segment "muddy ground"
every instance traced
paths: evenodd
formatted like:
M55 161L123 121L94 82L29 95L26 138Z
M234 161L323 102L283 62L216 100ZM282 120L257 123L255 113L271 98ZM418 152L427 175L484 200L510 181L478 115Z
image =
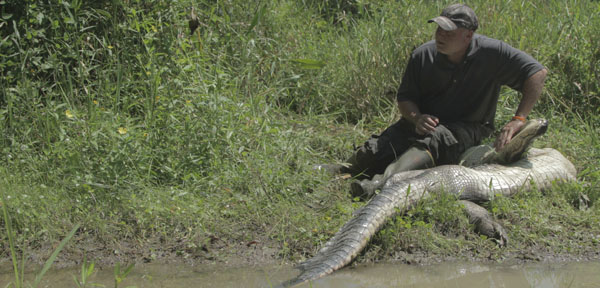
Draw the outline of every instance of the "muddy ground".
M306 257L295 255L288 257L282 257L277 243L265 241L254 241L247 243L228 242L221 239L215 239L207 246L190 249L185 243L179 242L166 243L150 239L147 243L134 243L130 241L126 241L119 243L96 243L83 239L79 239L67 245L59 255L52 267L57 268L66 268L80 265L84 258L102 267L111 267L118 263L124 264L137 263L180 263L192 265L216 264L233 267L271 265L292 265L300 263ZM490 253L483 251L467 251L461 255L440 255L426 251L418 250L408 252L400 251L392 255L387 255L379 258L381 262L398 262L417 265L425 265L448 261L505 262L505 261L521 263L526 262L555 262L596 261L600 260L600 249L591 247L571 253L558 253L545 246L533 247L521 250L510 249L510 245L499 252ZM58 243L44 245L27 254L27 264L42 265L47 260ZM364 257L366 253L374 253L369 246L353 264L358 264L371 261ZM0 264L7 264L11 261L7 252L5 251Z

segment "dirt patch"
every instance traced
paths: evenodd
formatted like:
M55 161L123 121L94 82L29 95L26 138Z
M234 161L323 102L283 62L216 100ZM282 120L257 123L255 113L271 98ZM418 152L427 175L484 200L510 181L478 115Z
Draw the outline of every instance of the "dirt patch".
M286 263L286 260L279 257L279 249L274 247L274 243L267 243L259 241L252 241L247 243L235 242L227 242L223 240L216 239L207 245L197 246L181 241L165 242L158 239L150 239L144 242L128 240L111 243L105 243L97 241L81 239L70 243L60 252L52 267L57 268L65 268L80 265L84 259L92 261L101 266L113 266L117 263L183 263L195 265L212 263L235 267ZM57 244L44 243L41 247L34 248L26 253L28 264L41 265L50 257ZM0 263L11 262L10 256L6 250L2 257Z

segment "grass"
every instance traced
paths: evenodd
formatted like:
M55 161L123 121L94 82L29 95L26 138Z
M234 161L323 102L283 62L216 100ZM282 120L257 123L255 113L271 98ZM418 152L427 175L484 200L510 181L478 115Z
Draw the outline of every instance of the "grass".
M394 98L408 55L414 47L432 38L434 28L425 22L449 3L444 1L278 1L260 4L249 1L148 1L120 0L91 2L62 0L58 6L39 1L5 1L0 19L0 75L1 158L0 175L5 208L12 221L4 215L1 236L13 229L16 243L24 243L16 250L41 252L43 244L59 240L77 223L82 223L73 240L73 250L86 243L110 248L131 242L138 257L153 260L169 253L202 261L220 261L255 244L277 248L274 258L295 261L311 255L362 205L348 198L348 181L337 181L309 169L315 163L342 161L350 155L351 149L399 118ZM480 33L503 40L533 55L550 70L543 96L531 116L550 119L550 130L536 145L558 149L574 162L579 171L578 182L544 192L525 192L516 199L498 199L489 204L510 233L509 249L502 250L471 232L451 199L442 196L393 221L379 234L362 259L399 259L407 250L442 255L483 255L482 250L500 259L513 251L561 243L560 253L582 253L598 241L600 174L597 166L599 155L600 5L594 1L475 1L471 4L480 17ZM517 92L503 89L497 115L497 126L513 115L520 97ZM194 5L201 24L191 37L186 18ZM579 210L581 198L589 198L588 209ZM553 231L565 232L555 239Z
M13 266L13 273L15 277L15 281L12 283L8 283L6 287L11 285L16 288L25 287L24 275L25 263L26 247L22 248L22 259L20 264L17 258L18 253L15 241L15 235L13 231L9 213L7 212L6 201L3 197L1 204L2 208L2 213L5 226L6 235L9 245L9 254L10 254ZM56 260L58 255L61 251L74 235L80 226L77 224L56 247L49 258L47 259L42 268L35 277L33 284L28 283L28 287L38 287L44 275L45 275Z

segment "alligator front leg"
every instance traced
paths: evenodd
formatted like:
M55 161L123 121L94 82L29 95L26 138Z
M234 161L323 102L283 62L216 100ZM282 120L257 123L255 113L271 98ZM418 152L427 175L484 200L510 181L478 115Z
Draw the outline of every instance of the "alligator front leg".
M464 210L467 214L469 219L469 223L475 225L475 229L478 233L497 240L499 246L506 246L508 241L508 236L504 229L499 223L495 221L486 209L475 203L470 201L464 200L460 200L460 203L464 205Z

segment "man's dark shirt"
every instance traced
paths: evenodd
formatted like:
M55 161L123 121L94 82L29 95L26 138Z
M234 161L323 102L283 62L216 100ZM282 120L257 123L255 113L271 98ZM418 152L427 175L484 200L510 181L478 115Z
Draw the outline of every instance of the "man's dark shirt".
M428 42L414 50L409 61L397 95L397 101L412 100L419 108L421 113L428 114L438 117L441 123L465 122L480 123L492 129L501 85L506 85L516 90L520 91L525 80L543 68L541 64L529 55L501 41L483 36L475 33L466 56L462 63L456 64L451 63L444 54L438 53L434 41Z

